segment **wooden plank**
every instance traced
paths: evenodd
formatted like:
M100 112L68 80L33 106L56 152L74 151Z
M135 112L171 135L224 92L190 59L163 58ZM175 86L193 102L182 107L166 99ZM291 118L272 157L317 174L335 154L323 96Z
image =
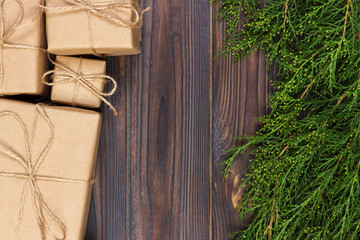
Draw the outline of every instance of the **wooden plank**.
M102 106L103 117L102 130L100 142L97 166L96 175L96 182L90 212L87 232L86 237L87 240L115 240L128 239L129 221L129 208L128 204L129 200L128 175L127 142L128 115L127 100L128 78L127 69L129 65L129 57L112 57L107 60L107 70L108 74L116 79L119 85L118 91L109 99L119 111L119 116L115 118L111 110L106 106Z
M142 240L159 239L163 240L190 239L209 239L210 188L209 181L210 134L209 101L209 5L208 0L142 0L141 6L151 6L151 11L145 14L142 47L142 54L134 58L131 82L131 209L131 239Z
M237 192L237 188L233 186L234 182L235 176L244 177L244 171L248 165L248 161L251 156L248 153L238 159L231 170L225 183L221 172L225 167L220 164L226 160L226 156L225 151L231 147L241 144L235 137L242 135L254 135L261 126L255 120L256 117L263 116L266 112L266 108L268 101L268 93L272 91L268 81L269 75L274 77L274 70L268 71L265 57L263 51L257 51L241 61L232 64L230 56L217 58L213 64L213 155L213 180L212 193L213 208L212 219L213 239L225 239L226 235L236 230L240 230L250 219L240 223L236 210L233 205L231 198L233 191ZM213 49L215 56L223 48L224 29L224 23L219 21L214 17L212 22L213 26ZM214 8L213 17L219 12L219 3Z
M92 196L90 208L87 229L85 239L88 240L97 240L97 230L96 215L95 202L95 198L94 193Z

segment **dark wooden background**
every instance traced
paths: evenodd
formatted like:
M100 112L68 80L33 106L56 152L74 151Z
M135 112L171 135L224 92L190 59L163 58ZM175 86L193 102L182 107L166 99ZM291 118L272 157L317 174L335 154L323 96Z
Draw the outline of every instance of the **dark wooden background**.
M108 58L108 73L117 79L120 88L110 100L119 110L120 114L116 119L108 108L103 108L104 117L97 169L97 180L94 191L87 231L87 240L167 240L188 239L201 240L211 239L216 240L226 239L227 234L242 227L231 201L234 177L241 174L248 164L247 157L241 158L235 165L227 181L223 182L221 172L223 168L220 164L225 160L224 151L235 144L239 144L233 138L242 134L254 134L259 127L254 118L265 114L270 87L267 80L274 71L268 71L264 55L260 52L253 53L248 59L232 64L230 57L213 59L216 54L221 50L223 43L224 24L216 20L219 5L210 5L208 0L141 0L140 4L143 8L148 6L152 9L144 15L142 54L137 56Z

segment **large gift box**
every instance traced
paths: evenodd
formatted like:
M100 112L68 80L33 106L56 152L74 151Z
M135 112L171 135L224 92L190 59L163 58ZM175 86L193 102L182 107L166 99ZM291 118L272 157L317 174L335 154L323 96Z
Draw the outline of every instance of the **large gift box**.
M0 239L22 239L26 240L45 239L66 239L77 240L84 239L94 173L94 169L100 131L101 117L99 113L93 111L68 107L60 107L26 103L12 100L0 99L0 204L1 208L0 215Z
M42 84L41 77L48 67L47 58L45 51L46 47L45 38L43 12L39 5L43 0L3 0L0 9L0 37L2 44L0 44L0 95L14 95L21 94L42 95L46 94L46 86Z
M46 25L48 45L48 52L60 55L77 55L86 54L105 55L109 56L114 55L128 55L140 53L140 28L142 20L142 13L139 13L137 1L131 0L116 0L112 1L106 0L47 0L45 9L46 11Z

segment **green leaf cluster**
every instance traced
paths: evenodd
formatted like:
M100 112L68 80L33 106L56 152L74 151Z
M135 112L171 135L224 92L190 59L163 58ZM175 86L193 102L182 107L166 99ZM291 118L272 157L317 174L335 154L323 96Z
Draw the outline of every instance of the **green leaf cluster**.
M234 239L325 239L348 240L360 239L360 109L360 36L360 0L269 0L264 2L259 0L222 0L219 16L226 23L225 46L222 54L231 54L235 61L260 48L265 51L269 62L276 64L278 75L276 81L272 82L276 92L270 96L269 114L258 120L264 125L255 136L246 137L246 144L232 148L223 174L227 174L236 157L250 147L254 155L242 184L247 185L247 190L239 206L241 220L250 213L253 217L252 223L247 226L246 230L234 233Z

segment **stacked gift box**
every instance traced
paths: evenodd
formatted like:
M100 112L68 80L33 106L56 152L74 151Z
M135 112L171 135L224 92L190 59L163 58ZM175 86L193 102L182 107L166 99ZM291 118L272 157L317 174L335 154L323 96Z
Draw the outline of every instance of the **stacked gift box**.
M142 14L139 10L137 3L131 0L46 0L46 4L41 0L2 0L1 4L0 29L0 191L0 239L32 239L65 239L76 240L84 238L92 187L94 180L94 170L101 125L101 114L91 109L99 108L103 101L116 114L116 110L106 98L116 92L117 82L111 77L106 75L106 65L105 56L129 55L140 53L140 29L142 22ZM22 95L49 96L52 101L62 106L36 104L8 99L10 95ZM106 84L110 85L107 92L104 91Z

